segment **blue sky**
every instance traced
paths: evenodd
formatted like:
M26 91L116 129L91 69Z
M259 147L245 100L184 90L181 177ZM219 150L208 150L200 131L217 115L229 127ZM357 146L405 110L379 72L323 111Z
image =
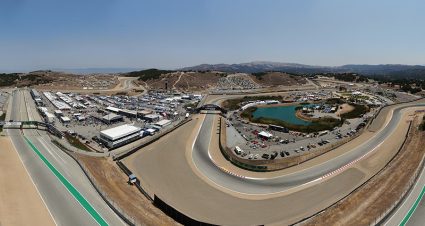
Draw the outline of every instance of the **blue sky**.
M86 68L97 67L176 68L204 63L236 63L260 60L265 61L290 62L318 65L366 64L384 64L389 63L412 64L425 64L425 1L417 0L355 0L295 0L291 1L279 0L155 0L149 1L133 0L0 0L0 70L27 70L57 68Z

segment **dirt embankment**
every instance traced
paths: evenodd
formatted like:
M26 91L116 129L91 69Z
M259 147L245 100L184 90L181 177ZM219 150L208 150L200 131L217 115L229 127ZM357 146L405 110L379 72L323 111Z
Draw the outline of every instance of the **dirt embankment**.
M127 184L128 179L125 175L112 160L101 158L96 158L74 154L78 159L86 168L90 173L94 179L96 184L100 189L104 193L123 211L141 225L180 225L158 209L138 191L136 187Z
M338 108L337 112L335 113L338 117L339 116L343 114L345 114L354 110L354 106L350 105L346 103L343 104L338 107Z
M304 114L303 114L302 110L297 110L295 114L297 118L301 119L301 120L313 122L321 120L318 118L313 118L308 116Z
M418 120L415 121L411 128L407 140L397 156L381 171L368 182L356 190L349 196L332 206L330 208L301 224L310 226L317 225L345 225L368 226L377 219L391 206L400 198L404 191L408 190L409 182L411 181L425 154L425 132L417 130Z
M216 87L218 80L224 75L221 73L207 72L203 73L197 72L187 72L180 74L183 72L175 72L161 75L158 79L154 79L146 81L146 85L151 89L165 89L167 83L167 88L170 90L174 88L181 91L204 91L212 87Z

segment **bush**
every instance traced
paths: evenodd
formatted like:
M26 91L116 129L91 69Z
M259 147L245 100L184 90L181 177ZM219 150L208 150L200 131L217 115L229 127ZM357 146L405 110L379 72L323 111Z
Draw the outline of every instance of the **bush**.
M369 111L369 107L368 107L365 105L353 104L349 104L351 105L355 108L351 111L344 114L341 114L341 118L345 119L349 119L356 118L360 117Z
M424 114L422 121L422 122L419 126L419 130L424 131L425 131L425 116Z
M328 99L324 102L327 104L342 104L346 102L342 99L340 98L331 98L329 99Z

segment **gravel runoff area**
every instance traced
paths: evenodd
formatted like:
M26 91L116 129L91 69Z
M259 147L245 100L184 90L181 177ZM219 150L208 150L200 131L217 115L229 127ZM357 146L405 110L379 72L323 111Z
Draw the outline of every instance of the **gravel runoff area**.
M112 160L104 158L97 158L74 154L74 155L90 174L96 185L102 192L107 194L109 200L111 201L128 216L135 221L137 225L180 225L152 204L136 187L127 183L128 179L125 175Z
M416 171L420 165L425 153L425 132L418 131L417 126L420 120L415 120L409 132L409 135L399 154L381 171L368 182L356 190L349 196L337 203L318 215L299 224L308 226L312 225L345 225L368 226L377 219L379 219L402 195L409 187L410 183L414 176Z

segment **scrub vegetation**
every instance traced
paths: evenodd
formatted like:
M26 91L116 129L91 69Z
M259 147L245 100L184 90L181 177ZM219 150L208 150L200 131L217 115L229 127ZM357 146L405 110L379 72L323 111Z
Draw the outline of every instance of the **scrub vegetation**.
M65 137L71 145L79 149L84 151L88 151L91 152L92 150L90 149L77 138L71 135L67 134L65 134Z
M422 121L423 122L419 125L419 129L422 131L425 131L425 116L424 114Z
M344 119L351 119L360 117L369 111L369 109L366 105L354 104L349 104L351 105L355 108L351 111L343 114L341 114L341 118Z
M26 86L38 85L43 84L49 83L53 80L50 78L48 78L42 75L28 73L30 74L10 73L0 73L0 87L13 86L21 87Z
M139 77L139 80L146 81L150 80L159 79L162 74L165 74L174 72L175 71L167 70L149 69L145 70L137 71L127 73L126 76L129 77Z

